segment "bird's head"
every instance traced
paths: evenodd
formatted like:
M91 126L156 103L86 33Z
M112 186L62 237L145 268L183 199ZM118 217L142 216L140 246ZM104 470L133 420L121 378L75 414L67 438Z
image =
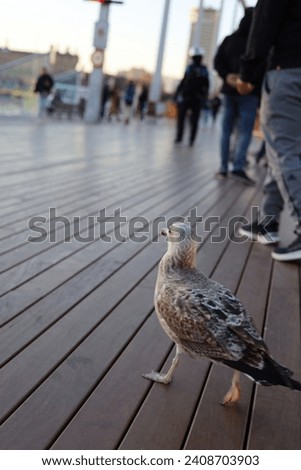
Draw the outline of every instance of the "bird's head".
M189 225L185 223L181 222L174 222L168 227L161 229L161 235L165 236L168 243L168 248L167 255L172 257L176 263L186 267L196 267L196 257L197 247L192 237L191 229Z

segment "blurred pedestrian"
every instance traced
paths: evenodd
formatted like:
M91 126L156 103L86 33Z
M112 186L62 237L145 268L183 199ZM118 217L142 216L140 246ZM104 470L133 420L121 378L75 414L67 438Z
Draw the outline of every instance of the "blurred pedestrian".
M227 177L230 158L230 149L231 137L236 131L237 137L233 158L233 168L230 174L232 178L236 179L248 185L254 185L255 183L245 172L247 152L252 136L252 132L259 104L260 88L261 84L259 80L249 96L241 96L236 89L236 81L239 75L240 57L245 51L247 45L248 35L250 30L254 8L250 7L245 9L245 14L241 21L237 30L233 33L225 38L218 49L214 61L214 66L218 74L223 80L221 91L223 95L223 113L221 139L221 156L220 169L216 176L221 179Z
M108 115L108 120L111 121L112 117L115 116L117 121L119 121L120 109L120 91L117 85L115 84L110 94L110 105Z
M47 67L43 67L41 71L41 73L37 79L34 90L34 92L39 94L39 110L38 115L40 118L46 115L47 109L47 101L52 89L54 85L54 81L52 77L48 72L46 68Z
M192 59L192 63L187 68L184 76L177 88L175 98L178 110L177 121L177 129L175 143L179 143L183 140L184 127L187 114L190 110L190 146L192 146L196 137L201 109L205 104L208 98L209 82L209 77L207 68L202 62L204 54L204 50L199 47L193 47L190 51L190 55Z
M134 81L130 80L127 87L126 88L124 97L125 109L125 124L129 124L132 111L133 101L134 103L135 92L135 88Z
M141 90L140 95L139 93L138 100L137 113L141 120L145 119L144 118L145 113L147 105L148 97L148 87L144 84L143 83Z
M241 65L240 79L237 84L238 89L243 95L252 92L261 63L269 56L268 70L264 78L261 105L261 124L265 140L266 152L269 168L269 178L265 183L265 195L261 207L261 215L264 219L259 219L241 228L241 233L254 240L267 244L279 241L278 231L280 214L284 206L284 200L288 203L296 222L295 232L297 236L292 243L285 247L278 247L272 252L272 256L275 260L284 261L301 260L301 110L301 0L259 0L256 6L254 18L246 52L242 58Z
M219 111L221 106L221 100L218 94L217 94L213 96L210 101L210 106L212 115L212 119L214 123L215 122Z

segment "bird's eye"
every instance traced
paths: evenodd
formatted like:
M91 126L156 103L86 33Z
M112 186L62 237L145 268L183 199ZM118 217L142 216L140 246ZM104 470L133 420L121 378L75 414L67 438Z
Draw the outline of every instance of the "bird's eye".
M168 230L168 234L171 234L172 232L169 228Z

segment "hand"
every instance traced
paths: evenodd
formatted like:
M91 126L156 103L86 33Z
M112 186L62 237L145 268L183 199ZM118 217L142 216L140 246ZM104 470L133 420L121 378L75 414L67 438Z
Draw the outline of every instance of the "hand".
M251 93L254 89L254 85L251 84L251 83L243 81L239 78L238 78L236 82L236 88L239 94L243 95L247 95Z
M234 88L236 87L236 83L239 77L239 75L238 74L230 73L231 74L227 74L226 79L226 83L232 87Z

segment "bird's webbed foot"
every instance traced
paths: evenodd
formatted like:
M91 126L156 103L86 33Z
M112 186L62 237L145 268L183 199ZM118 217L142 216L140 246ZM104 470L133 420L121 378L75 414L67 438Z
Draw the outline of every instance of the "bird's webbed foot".
M240 380L240 376L239 372L235 371L232 380L230 389L228 391L221 402L222 405L227 405L225 404L237 402L240 398L241 394Z
M179 362L179 359L181 352L177 344L176 350L176 354L172 361L172 363L167 373L165 374L161 374L157 372L152 371L152 372L146 374L142 374L143 376L144 377L153 381L165 384L169 384L172 380L173 374Z
M165 384L169 384L171 381L171 377L166 374L161 374L157 372L152 371L152 372L144 374L142 374L142 376L150 380L161 383Z

